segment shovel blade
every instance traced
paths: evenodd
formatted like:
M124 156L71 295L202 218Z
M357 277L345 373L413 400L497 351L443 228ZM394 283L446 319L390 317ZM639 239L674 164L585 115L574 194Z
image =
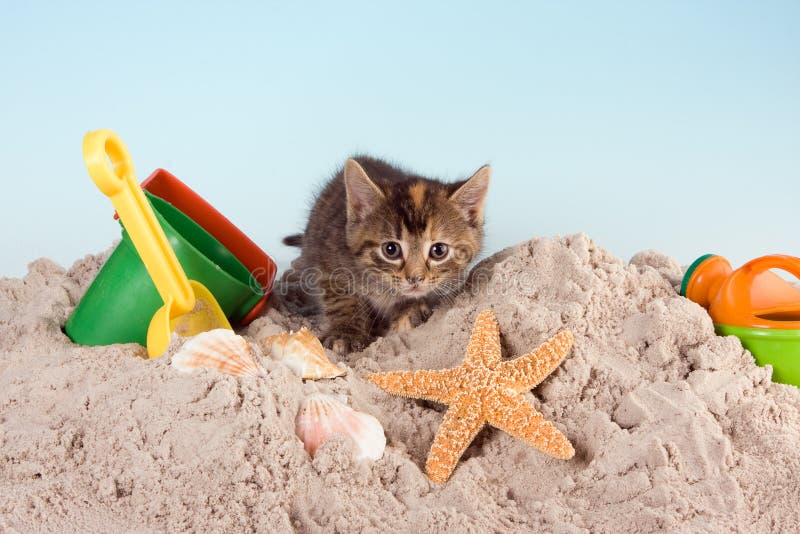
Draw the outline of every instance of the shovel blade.
M147 350L149 359L156 358L163 354L169 345L171 328L170 325L170 313L172 306L172 299L170 296L163 306L156 311L150 322L147 333Z
M170 322L171 330L183 337L190 337L210 330L222 328L232 330L231 326L224 313L212 293L202 284L193 280L189 281L195 296L195 304L193 309L187 313L174 318Z
M172 298L168 297L167 302L156 312L151 320L147 334L147 348L149 359L160 357L169 346L172 331L183 337L190 337L210 330L222 328L232 330L231 326L224 313L213 295L205 286L198 282L190 280L189 283L193 291L195 299L194 308L190 311L170 319L172 308Z

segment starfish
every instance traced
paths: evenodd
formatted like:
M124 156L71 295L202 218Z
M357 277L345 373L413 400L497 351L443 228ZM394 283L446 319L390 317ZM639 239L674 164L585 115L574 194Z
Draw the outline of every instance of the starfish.
M386 372L368 375L365 379L392 394L443 403L449 406L433 442L426 464L427 475L434 483L443 483L448 479L463 453L486 423L500 429L550 455L565 460L574 457L574 449L566 437L521 395L538 385L557 368L571 348L573 341L572 332L562 331L528 354L512 360L501 361L501 349L498 324L492 310L485 310L476 319L463 363L457 367L448 369Z

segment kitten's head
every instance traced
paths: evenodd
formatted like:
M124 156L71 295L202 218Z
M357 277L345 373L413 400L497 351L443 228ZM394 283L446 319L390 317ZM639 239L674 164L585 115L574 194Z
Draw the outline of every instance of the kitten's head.
M360 267L374 275L378 294L399 299L419 299L429 296L440 297L451 293L459 286L470 263L480 251L483 237L483 207L490 179L490 166L481 167L469 180L449 184L405 174L379 160L363 159L359 162L350 158L345 165L344 178L347 196L347 243Z

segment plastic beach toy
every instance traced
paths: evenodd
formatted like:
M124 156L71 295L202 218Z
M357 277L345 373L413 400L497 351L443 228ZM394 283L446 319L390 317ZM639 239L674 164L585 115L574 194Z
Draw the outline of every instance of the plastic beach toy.
M146 344L148 324L157 309L163 305L163 301L129 235L123 226L120 242L106 261L66 323L65 331L74 342L85 345L107 345L117 343L133 343ZM198 280L211 291L231 322L236 321L245 316L263 297L258 283L236 257L201 227L168 202L145 192L155 214L188 278Z
M170 343L170 333L174 330L185 336L190 336L216 328L231 328L225 314L211 292L200 282L188 279L150 205L135 177L132 160L122 140L112 131L104 129L89 133L84 137L83 152L88 172L99 189L110 198L141 259L154 283L164 303L151 318L147 331L147 350L151 358L161 355Z
M243 325L248 324L260 314L266 304L274 281L277 269L273 260L229 220L190 188L169 172L163 169L158 169L140 184L144 190L168 202L199 225L216 239L235 256L252 275L260 286L261 299L241 318L237 322Z
M800 290L770 270L783 270L800 279L800 258L782 255L765 256L751 261L734 271L726 259L715 255L705 255L694 262L684 277L680 294L707 308L717 332L722 335L736 335L753 355L759 365L771 364L774 370L773 377L775 381L800 386Z

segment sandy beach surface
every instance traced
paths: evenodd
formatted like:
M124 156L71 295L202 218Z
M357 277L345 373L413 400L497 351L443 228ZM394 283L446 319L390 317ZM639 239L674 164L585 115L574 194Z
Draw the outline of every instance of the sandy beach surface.
M800 394L796 387L771 383L771 369L758 367L736 338L717 337L706 311L676 293L683 271L671 258L643 251L626 264L582 235L553 239L534 239L498 253L477 265L467 290L413 331L380 339L361 353L332 358L348 371L335 380L303 381L281 365L262 378L236 378L208 370L183 375L169 365L170 355L146 361L143 346L82 347L74 344L61 332L64 323L102 263L104 255L85 257L67 270L46 259L34 261L24 279L0 279L0 532L120 532L194 531L225 532L531 532L707 532L800 531ZM422 469L445 406L391 396L362 379L372 371L451 367L461 362L475 315L491 308L499 320L505 357L523 355L563 328L575 333L575 345L561 366L527 397L575 445L576 457L568 461L553 459L498 430L486 427L475 439L446 485L431 484ZM316 390L344 395L352 407L375 416L384 427L388 444L380 461L354 462L349 438L330 439L311 460L295 433L295 418L302 399ZM255 344L280 331L314 322L273 309L239 332Z

